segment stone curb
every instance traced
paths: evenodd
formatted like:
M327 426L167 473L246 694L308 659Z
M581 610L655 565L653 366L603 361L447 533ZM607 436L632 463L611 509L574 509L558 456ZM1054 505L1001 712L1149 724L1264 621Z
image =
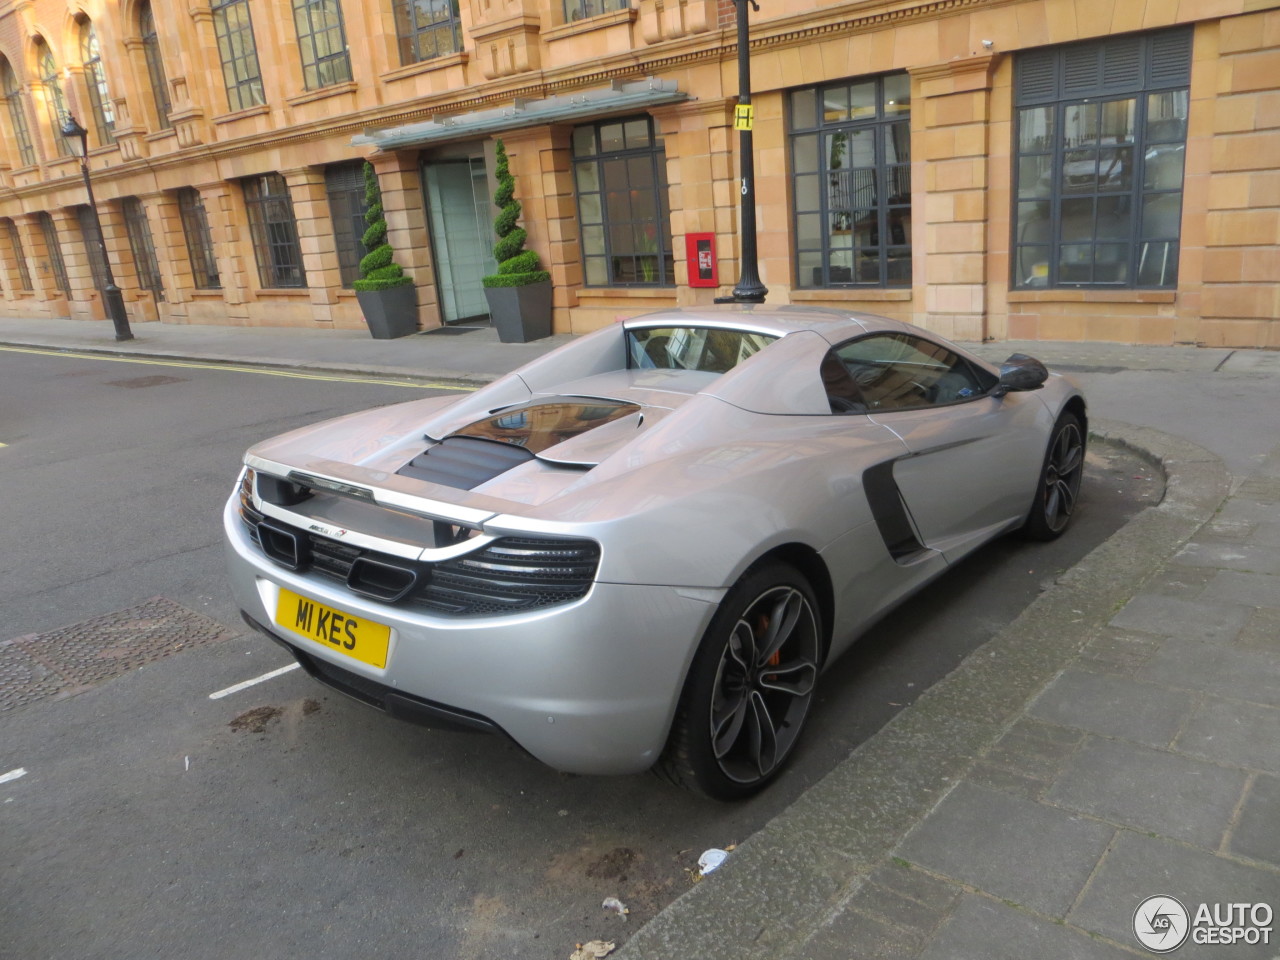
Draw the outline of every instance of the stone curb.
M496 380L501 375L451 370L422 370L381 365L333 362L323 363L302 359L264 359L258 356L241 356L221 354L198 354L152 349L142 351L125 347L52 345L44 342L0 341L0 346L48 351L69 354L82 354L113 358L171 361L219 366L250 367L293 372L407 380L412 382L478 388Z
M689 890L636 933L616 955L624 960L669 960L673 957L780 960L798 952L812 933L834 918L913 826L926 816L1023 712L1027 706L1161 566L1213 516L1230 492L1230 479L1221 461L1203 448L1155 430L1106 421L1091 423L1091 436L1130 449L1164 470L1167 490L1161 503L1142 512L1058 579L1013 621L862 745L826 777L744 843L716 874Z

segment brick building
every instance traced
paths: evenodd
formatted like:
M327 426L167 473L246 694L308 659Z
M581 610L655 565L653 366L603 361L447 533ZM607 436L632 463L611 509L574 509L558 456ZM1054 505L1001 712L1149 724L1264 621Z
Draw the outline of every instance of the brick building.
M78 163L56 131L68 110L86 126L105 242L132 321L358 327L362 320L350 286L361 252L360 160L376 165L397 257L415 280L423 327L485 314L480 277L490 270L494 139L505 140L531 240L555 281L556 330L582 332L648 308L708 302L736 282L735 10L731 0L140 0L0 0L0 310L9 315L102 317L102 273ZM1280 2L1273 0L765 0L751 18L760 268L770 302L835 305L909 319L954 338L1043 338L1280 347ZM720 289L690 286L685 237L713 234Z

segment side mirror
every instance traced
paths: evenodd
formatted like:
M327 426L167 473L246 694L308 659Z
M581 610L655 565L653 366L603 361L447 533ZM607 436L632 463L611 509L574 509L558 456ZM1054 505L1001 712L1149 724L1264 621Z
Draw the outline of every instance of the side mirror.
M994 396L1002 396L1007 392L1035 390L1041 387L1048 378L1048 370L1042 362L1024 354L1014 353L1000 366L1000 375L998 384L994 392Z

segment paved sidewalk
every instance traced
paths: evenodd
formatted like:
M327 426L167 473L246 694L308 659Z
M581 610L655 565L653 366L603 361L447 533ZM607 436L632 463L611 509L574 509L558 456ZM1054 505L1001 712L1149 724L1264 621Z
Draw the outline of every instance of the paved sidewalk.
M1093 432L1162 463L1168 480L1165 501L1141 514L1048 589L1021 616L905 710L763 830L740 845L725 865L636 932L614 957L649 960L678 958L907 958L1092 960L1148 955L1134 935L1134 912L1148 896L1176 897L1194 916L1199 906L1265 903L1280 912L1280 427L1280 353L1059 343L995 343L976 348L994 360L1020 349L1080 375L1090 400ZM0 320L0 344L316 368L392 376L479 381L494 379L555 344L499 345L488 329L373 342L361 333L138 325L136 341L116 345L108 324ZM1189 938L1175 956L1270 960L1280 956L1279 925L1273 916L1268 944L1200 945ZM1158 926L1157 906L1139 917Z

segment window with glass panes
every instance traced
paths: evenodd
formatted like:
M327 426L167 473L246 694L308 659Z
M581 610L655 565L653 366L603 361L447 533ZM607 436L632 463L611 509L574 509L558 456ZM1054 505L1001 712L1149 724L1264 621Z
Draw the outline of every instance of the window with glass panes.
M283 176L273 173L253 177L242 180L248 218L251 230L261 286L265 288L299 288L307 286L301 256L294 212L287 184Z
M651 117L643 116L602 122L575 128L571 137L584 269L584 281L587 286L672 286L675 281L673 251L667 195L666 161L663 139Z
M457 52L461 49L458 0L392 0L392 5L402 66Z
M912 235L910 159L910 77L904 73L793 91L790 96L790 120L794 202L797 287L871 286L876 287L909 286L912 279Z
M151 292L156 299L161 301L165 300L163 285L150 228L142 202L136 197L128 197L121 200L121 205L128 238L135 266L139 286Z
M70 296L70 285L61 251L56 228L51 216L46 212L38 212L37 218L45 243L46 252L57 288L65 295Z
M161 127L167 130L173 126L169 116L172 107L167 84L167 79L150 4L144 1L140 6L138 16L139 28L153 99Z
M1088 287L1119 288L1173 288L1177 285L1184 160L1188 113L1192 34L1189 28L1152 34L1121 37L1018 54L1015 78L1016 118L1015 212L1012 279L1015 288Z
M3 223L5 235L9 242L10 247L19 276L22 291L31 291L33 287L26 259L25 249L16 225L12 219L4 218Z
M339 0L293 0L293 11L303 69L305 88L311 90L352 80L350 60L347 48L341 8Z
M600 15L609 12L627 9L629 5L629 0L564 0L565 22L572 22Z
M194 286L198 289L221 289L221 283L205 208L198 190L194 188L184 188L178 192L179 211L192 272Z
M37 38L35 45L37 67L45 98L49 121L52 131L55 148L59 156L70 156L70 148L61 130L69 115L57 68L50 50L42 38Z
M80 229L81 237L87 255L94 287L101 293L107 284L104 246L98 224L94 218L92 208L86 204L76 206L75 210Z
M250 13L248 0L214 0L212 7L215 32L230 111L235 111L266 103Z
M81 62L84 68L84 77L99 142L103 145L115 143L115 118L101 57L100 47L92 22L85 18L79 24Z
M27 122L22 96L8 60L0 56L0 84L6 104L12 130L22 165L31 165L36 163L36 157Z
M368 226L364 219L367 209L362 162L331 165L325 168L326 187L340 269L341 285L348 289L360 275L359 262L367 252L361 239Z

